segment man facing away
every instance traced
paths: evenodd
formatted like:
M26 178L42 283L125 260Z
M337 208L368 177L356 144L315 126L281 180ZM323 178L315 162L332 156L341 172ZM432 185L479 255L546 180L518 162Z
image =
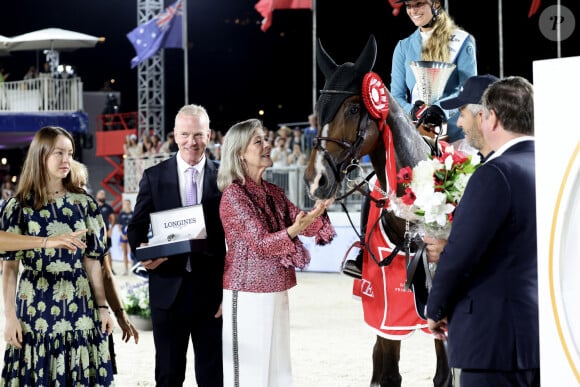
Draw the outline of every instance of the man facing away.
M308 117L309 126L305 128L303 133L304 143L304 148L303 150L307 157L309 156L312 150L313 146L313 142L318 133L317 124L317 117L315 113L311 113Z
M449 362L451 367L461 369L460 383L463 387L496 385L500 386L539 386L540 381L536 214L533 109L533 86L522 77L508 77L492 84L483 95L482 131L484 139L495 152L475 172L468 182L464 195L456 210L450 236L440 258L427 303L427 316L430 329L437 338L448 339Z
M182 387L185 377L188 344L191 339L195 357L196 384L201 387L218 387L223 386L221 301L225 251L225 237L219 214L220 192L217 187L217 165L204 155L210 136L209 118L205 109L198 105L185 105L175 116L174 137L179 150L176 155L144 171L140 184L133 215L128 227L128 239L132 250L148 242L147 236L150 225L150 213L169 210L191 204L192 196L187 193L187 178L191 183L191 173L195 181L197 202L202 204L207 235L206 247L200 251L143 261L142 265L149 271L149 291L155 350L155 378L157 387Z
M112 228L116 222L116 214L114 208L107 202L105 190L101 190L97 191L95 198L96 199L106 227L107 233L107 248L109 251L112 247ZM111 255L109 253L105 258L110 266L114 275L116 273L112 270L113 266Z

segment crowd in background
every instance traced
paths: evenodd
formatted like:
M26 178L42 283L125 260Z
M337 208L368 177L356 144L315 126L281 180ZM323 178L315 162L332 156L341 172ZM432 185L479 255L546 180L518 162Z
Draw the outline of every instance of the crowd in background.
M312 149L313 139L317 135L316 122L316 116L312 113L309 117L309 124L306 128L301 128L297 126L292 129L288 126L284 125L280 126L278 131L268 130L268 136L269 140L272 145L271 158L272 158L274 167L301 166L306 165Z
M139 141L137 135L133 134L127 136L123 147L124 151L124 155L132 157L139 157L154 156L160 154L171 154L177 152L178 148L174 137L174 133L171 132L166 135L166 140L163 142L158 134L148 134L144 133ZM209 159L220 161L220 149L222 141L222 134L220 131L211 129L211 138L205 153Z
M312 114L308 116L309 126L302 128L298 126L291 128L285 125L281 125L277 130L268 130L268 138L272 146L271 156L274 162L273 167L302 166L306 166L312 147L313 139L316 135L317 131L316 126L316 116ZM140 140L135 133L127 136L124 146L124 155L131 157L141 157L154 156L160 154L171 154L177 152L177 145L175 142L173 131L166 135L166 140L162 142L158 134L143 134ZM206 149L206 155L210 160L221 161L221 148L223 140L223 135L221 131L212 129L210 140Z

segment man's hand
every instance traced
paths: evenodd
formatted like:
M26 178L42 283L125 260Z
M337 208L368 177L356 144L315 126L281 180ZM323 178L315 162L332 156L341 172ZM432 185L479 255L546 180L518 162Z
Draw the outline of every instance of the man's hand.
M151 260L145 260L141 262L141 265L148 270L152 270L156 269L159 265L168 260L168 258L166 257L161 257L163 258L158 258Z
M440 340L447 340L447 318L443 318L442 320L436 322L432 319L428 319L428 326L435 338L436 338Z
M443 239L438 239L433 237L425 236L423 239L426 245L427 254L428 262L431 263L438 263L441 254L443 250L447 243L447 240Z

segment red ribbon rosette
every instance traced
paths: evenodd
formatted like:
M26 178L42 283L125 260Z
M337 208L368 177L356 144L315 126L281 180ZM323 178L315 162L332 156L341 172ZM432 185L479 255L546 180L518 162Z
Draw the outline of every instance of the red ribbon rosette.
M384 126L388 114L389 110L387 89L379 75L374 72L367 72L363 78L362 91L361 95L366 108L371 116L376 120L380 120L379 125L381 131Z

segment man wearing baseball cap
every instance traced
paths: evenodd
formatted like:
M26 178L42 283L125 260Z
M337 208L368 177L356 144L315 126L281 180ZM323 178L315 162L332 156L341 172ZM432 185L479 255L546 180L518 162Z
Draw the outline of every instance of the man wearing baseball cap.
M457 122L457 126L461 128L465 135L465 140L469 146L477 150L483 163L492 150L485 141L482 134L481 128L483 107L481 103L482 95L489 85L499 80L498 78L489 74L472 76L466 80L457 96L440 102L441 107L446 110L458 108L460 113ZM460 140L452 145L459 149L462 145L457 143L464 140Z

